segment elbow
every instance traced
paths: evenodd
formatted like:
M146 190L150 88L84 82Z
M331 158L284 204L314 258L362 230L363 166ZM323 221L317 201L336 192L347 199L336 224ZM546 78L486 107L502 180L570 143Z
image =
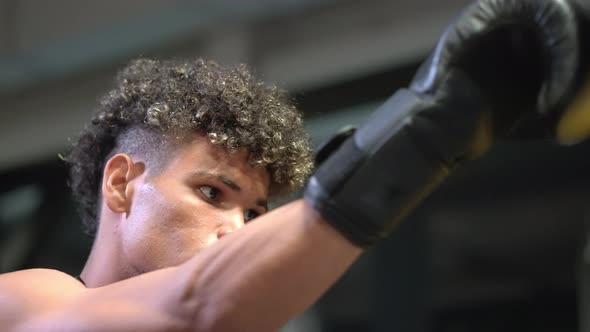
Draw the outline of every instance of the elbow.
M190 331L201 332L225 332L259 330L249 328L250 324L246 324L240 314L236 311L231 303L222 303L214 301L199 301L198 308L193 307L191 317L186 320L190 326Z
M275 326L276 322L271 318L266 318L253 314L253 310L241 310L237 303L228 299L218 301L212 300L203 300L199 301L198 308L194 308L193 314L188 321L190 324L188 331L201 332L231 332L254 331L261 332L278 330L281 326Z
M180 316L185 325L189 326L186 331L212 332L255 331L259 332L270 331L276 331L280 326L275 326L277 322L272 319L263 318L256 314L262 309L250 300L248 305L244 301L247 297L234 287L223 287L204 282L201 274L193 272L183 286L179 288L180 292L175 294L175 302L178 316Z
M282 319L277 319L279 315L260 315L260 313L269 313L256 303L245 304L240 300L240 296L233 294L229 296L223 296L224 291L218 291L213 294L201 291L193 293L191 297L184 297L181 313L185 324L188 326L187 331L202 332L228 332L255 331L259 332L272 331L277 331L284 323Z
M198 273L191 273L188 282L184 283L185 287L179 287L180 292L176 292L174 299L175 315L180 318L187 331L211 332L224 331L222 332L243 331L260 331L253 322L247 313L240 309L238 304L239 296L229 290L218 287L207 287L210 285L204 285Z

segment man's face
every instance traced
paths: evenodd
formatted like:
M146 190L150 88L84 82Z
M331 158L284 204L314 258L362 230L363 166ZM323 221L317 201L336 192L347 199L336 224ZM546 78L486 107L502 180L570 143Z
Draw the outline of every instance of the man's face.
M270 180L268 172L262 167L252 167L247 162L247 153L244 149L232 154L221 147L211 144L202 136L196 136L192 142L182 145L173 152L167 165L154 176L150 176L150 168L147 164L146 172L135 180L130 212L120 225L122 246L124 259L130 269L129 274L142 273L182 263L189 259L202 249L216 242L219 238L240 228L253 217L267 211L266 202Z

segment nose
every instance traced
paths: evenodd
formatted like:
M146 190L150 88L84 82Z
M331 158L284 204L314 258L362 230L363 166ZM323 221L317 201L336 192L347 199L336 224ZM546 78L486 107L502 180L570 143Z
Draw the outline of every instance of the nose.
M245 223L243 210L239 209L228 212L228 216L224 222L218 227L217 232L217 238L219 239L226 235L227 235L243 227Z

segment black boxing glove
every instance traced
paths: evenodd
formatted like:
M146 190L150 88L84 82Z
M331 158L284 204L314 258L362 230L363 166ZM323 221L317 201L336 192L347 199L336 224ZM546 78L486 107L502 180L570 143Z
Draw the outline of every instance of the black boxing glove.
M435 50L417 73L409 88L400 90L372 115L364 126L356 131L347 131L337 136L319 155L320 163L307 185L304 196L324 218L353 243L362 247L370 246L386 236L409 212L439 184L460 161L473 158L486 151L496 138L517 134L521 123L529 114L541 114L548 118L559 111L570 97L569 90L573 87L578 61L578 32L575 13L568 2L556 0L481 0L466 8L440 39Z
M575 99L568 105L567 109L560 118L556 131L556 138L559 143L568 145L578 143L587 139L590 137L590 37L590 5L590 1L586 0L572 0L578 19L580 46L580 69L578 70L579 78L577 88L573 90L576 94Z

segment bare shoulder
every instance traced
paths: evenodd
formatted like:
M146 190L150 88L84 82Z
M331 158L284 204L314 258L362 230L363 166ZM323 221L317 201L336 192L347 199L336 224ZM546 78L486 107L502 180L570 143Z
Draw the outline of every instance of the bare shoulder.
M111 331L116 332L139 331L183 331L188 329L186 324L190 321L167 310L170 304L166 297L170 288L166 286L170 278L162 278L166 271L147 274L98 288L88 289L73 277L56 270L34 269L4 274L0 275L0 328L1 332L72 331Z
M81 292L86 288L74 278L62 272L56 270L42 269L32 269L2 274L0 276L0 326L6 327L15 326L23 317L27 317L32 312L39 312L43 311L59 302L65 301L75 295Z
M60 271L48 269L31 269L2 274L0 274L0 305L5 301L13 297L20 297L19 295L30 297L43 296L46 301L51 299L51 295L54 294L62 299L70 294L83 291L85 288L81 283L71 276Z
M31 281L43 282L43 280L51 282L68 283L72 283L72 285L82 285L75 278L63 272L57 270L49 269L45 269L40 268L36 269L31 269L1 274L0 275L0 284L8 283L33 282Z

